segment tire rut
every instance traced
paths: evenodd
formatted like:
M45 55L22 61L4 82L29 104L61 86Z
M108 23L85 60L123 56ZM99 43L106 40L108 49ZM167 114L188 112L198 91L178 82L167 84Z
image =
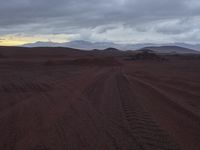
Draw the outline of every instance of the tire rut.
M182 104L176 101L175 101L166 94L166 92L165 92L157 87L157 86L152 85L152 84L145 81L142 81L141 79L133 77L128 75L128 77L129 77L136 82L142 85L143 85L157 93L158 95L162 96L166 103L170 105L172 107L178 110L182 113L183 113L189 117L192 117L199 125L200 123L200 118L198 110L191 109L187 106L189 105Z
M136 96L134 101L134 99L132 99L132 95L131 90L129 86L129 82L127 78L121 73L117 75L118 87L120 95L122 105L125 115L125 117L130 127L131 131L130 131L137 141L137 142L143 150L179 150L179 148L162 129L160 129L158 125L153 121L151 117L143 108L137 101L137 100Z
M135 137L132 136L127 129L127 126L121 122L117 122L114 118L110 118L100 111L99 106L101 105L101 101L108 100L105 96L105 92L106 88L104 87L106 86L109 79L116 76L113 76L113 72L114 70L112 69L98 75L94 82L82 93L86 94L87 100L84 100L91 106L90 108L94 114L91 116L96 116L94 120L93 118L94 123L98 124L98 125L101 129L101 130L110 141L112 143L111 148L117 150L131 150L133 149L138 150L142 150L140 146L137 143ZM110 100L114 103L116 103L115 99L108 99ZM94 104L93 101L100 101ZM116 80L113 81L116 82ZM100 96L103 95L104 95L104 96ZM112 110L115 111L117 110ZM102 123L97 123L100 122Z

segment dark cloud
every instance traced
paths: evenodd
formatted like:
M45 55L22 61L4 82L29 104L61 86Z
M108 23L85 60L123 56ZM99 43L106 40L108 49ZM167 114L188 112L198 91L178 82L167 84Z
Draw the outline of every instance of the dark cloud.
M18 1L14 0L1 0L0 11L0 35L22 33L31 35L32 34L81 34L85 35L84 31L96 32L95 38L109 31L116 31L116 25L121 25L125 27L124 30L130 30L130 28L136 32L154 32L160 34L168 35L171 34L179 34L191 32L198 29L199 27L190 24L197 22L188 23L188 20L193 21L197 21L193 18L199 18L200 14L200 2L197 0L108 0L89 0L85 1L81 0L22 0Z

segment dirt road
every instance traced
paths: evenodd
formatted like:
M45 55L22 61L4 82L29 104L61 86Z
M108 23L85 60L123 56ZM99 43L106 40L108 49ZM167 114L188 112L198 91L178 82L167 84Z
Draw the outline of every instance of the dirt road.
M0 149L5 150L108 150L176 150L180 149L187 150L196 150L200 149L200 127L199 98L200 80L196 81L197 77L193 78L187 76L188 80L181 81L177 68L173 67L176 73L166 74L167 69L155 69L164 66L153 65L153 69L149 69L149 63L143 64L129 64L121 66L80 66L66 65L51 66L35 65L23 67L17 67L13 65L5 65L1 66L0 75L0 142ZM176 75L178 80L174 80ZM174 85L172 82L178 82ZM155 70L156 74L152 74Z

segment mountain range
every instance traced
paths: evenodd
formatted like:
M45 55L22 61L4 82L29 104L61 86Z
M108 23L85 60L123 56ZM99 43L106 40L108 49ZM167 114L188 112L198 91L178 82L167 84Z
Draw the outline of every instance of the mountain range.
M38 42L21 45L24 47L67 47L84 50L92 50L96 49L101 50L106 49L111 47L114 48L121 50L136 50L144 48L148 48L157 51L163 51L163 53L168 52L187 53L195 53L199 51L200 51L200 44L194 44L178 43L160 44L147 43L141 44L118 44L110 42L92 42L80 40L75 40L77 41L63 42L65 43L47 42Z

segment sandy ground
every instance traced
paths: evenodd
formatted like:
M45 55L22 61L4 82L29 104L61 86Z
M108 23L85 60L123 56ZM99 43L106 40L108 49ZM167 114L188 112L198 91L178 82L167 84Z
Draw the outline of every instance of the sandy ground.
M200 91L200 60L175 60L167 62L143 61L127 61L120 58L116 58L119 63L107 63L103 65L95 64L95 60L89 61L93 65L83 64L84 59L76 62L81 62L68 65L63 64L47 65L40 61L34 61L26 60L20 61L6 59L0 61L0 149L3 150L176 150L180 149L185 150L200 150Z

